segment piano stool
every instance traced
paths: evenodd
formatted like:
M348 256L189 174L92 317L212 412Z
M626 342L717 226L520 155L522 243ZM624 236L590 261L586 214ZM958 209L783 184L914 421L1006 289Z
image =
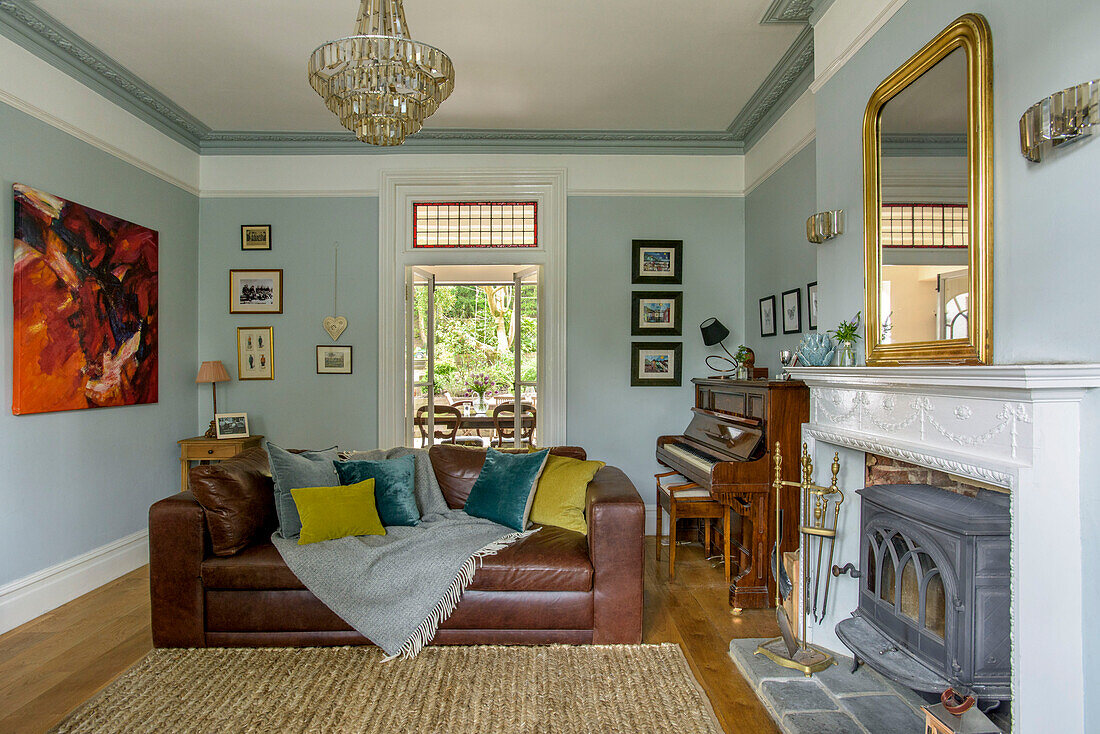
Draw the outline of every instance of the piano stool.
M669 579L673 580L675 573L675 559L677 531L676 524L679 519L703 519L705 536L704 546L707 553L711 543L711 519L723 519L723 556L725 581L728 586L731 577L730 560L730 536L731 508L714 500L708 490L675 471L655 474L657 492L656 523L656 556L659 563L662 537L662 509L669 513Z

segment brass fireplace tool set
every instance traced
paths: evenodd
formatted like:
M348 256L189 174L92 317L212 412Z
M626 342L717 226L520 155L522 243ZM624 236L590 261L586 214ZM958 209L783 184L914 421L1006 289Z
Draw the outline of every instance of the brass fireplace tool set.
M831 484L827 487L813 484L813 463L806 444L802 445L800 483L781 479L782 457L778 441L774 449L774 475L776 539L771 558L772 568L776 583L776 614L781 636L760 645L756 652L766 656L781 666L799 670L807 676L825 669L835 662L832 655L807 643L807 616L819 622L824 619L829 597L832 561L839 516L845 494L838 488L839 453L835 453L831 468ZM801 515L800 532L804 540L805 558L800 560L801 584L796 604L801 618L801 635L797 636L783 602L795 589L782 563L780 548L782 529L781 491L783 487L798 487L801 493ZM819 610L818 599L823 569L826 580ZM811 572L809 558L816 543L816 561ZM828 561L823 567L821 560L826 543L828 547ZM811 575L813 591L810 599Z

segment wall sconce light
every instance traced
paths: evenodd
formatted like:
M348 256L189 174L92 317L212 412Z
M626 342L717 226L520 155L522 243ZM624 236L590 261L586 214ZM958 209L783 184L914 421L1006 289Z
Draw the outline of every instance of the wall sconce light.
M811 243L820 244L837 236L844 233L845 225L845 217L844 210L837 209L813 214L806 221L806 232L807 240Z
M1042 161L1044 148L1048 146L1055 148L1073 142L1091 134L1095 125L1100 125L1100 78L1058 92L1030 107L1020 119L1021 154L1028 160L1036 163Z

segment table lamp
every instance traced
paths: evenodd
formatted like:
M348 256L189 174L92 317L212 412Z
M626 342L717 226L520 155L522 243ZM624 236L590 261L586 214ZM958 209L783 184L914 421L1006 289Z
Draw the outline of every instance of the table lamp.
M196 380L196 384L209 383L212 385L213 400L213 412L215 416L217 412L216 383L227 381L231 379L229 374L221 361L203 361L200 366ZM211 420L209 428L204 435L208 438L216 438L215 420Z
M700 328L704 344L710 346L718 345L727 353L728 358L721 355L709 355L706 359L706 363L709 368L717 372L724 373L735 371L737 366L737 361L723 344L724 339L730 335L730 331L716 318L712 317L701 323ZM712 358L731 364L730 368L722 367L717 367L711 363Z

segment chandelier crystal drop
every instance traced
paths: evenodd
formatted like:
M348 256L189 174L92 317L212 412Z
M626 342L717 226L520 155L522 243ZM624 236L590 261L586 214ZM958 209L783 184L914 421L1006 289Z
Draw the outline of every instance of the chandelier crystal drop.
M313 51L309 60L308 72L311 85L344 126L364 142L381 146L396 146L421 129L424 122L452 92L454 85L454 70L451 60L443 51L410 38L401 0L361 0L355 35L326 42Z

